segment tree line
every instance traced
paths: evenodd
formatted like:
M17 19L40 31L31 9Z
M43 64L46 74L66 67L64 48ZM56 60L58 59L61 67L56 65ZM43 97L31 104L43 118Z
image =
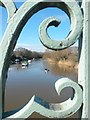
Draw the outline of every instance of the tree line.
M18 48L14 50L12 56L11 57L11 61L13 64L15 60L18 59L20 61L26 60L30 60L34 58L35 59L39 59L43 57L43 53L41 52L32 51L25 48L20 48L22 47Z
M70 62L74 61L72 62L78 62L78 48L76 47L70 47L68 48L63 50L55 51L50 50L46 50L43 56L44 59L48 59L48 58L58 62L59 61L72 61Z
M57 62L60 61L69 61L77 63L78 61L78 48L76 47L70 47L68 48L63 50L55 51L47 49L46 50L44 53L40 52L32 51L25 48L18 48L14 50L12 55L11 58L12 63L13 62L17 59L21 60L19 61L26 60L30 60L34 58L34 59L38 59L43 58L44 59L48 59L48 58L53 60Z

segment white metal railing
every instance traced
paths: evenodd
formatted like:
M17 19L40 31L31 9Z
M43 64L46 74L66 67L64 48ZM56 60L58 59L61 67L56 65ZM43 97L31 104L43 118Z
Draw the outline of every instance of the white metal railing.
M88 59L89 47L90 45L88 45L89 40L88 33L88 27L90 22L88 13L89 7L89 1L85 1L85 0L81 1L81 7L78 3L80 2L80 1L70 0L58 0L54 2L53 0L33 0L33 3L31 0L27 0L19 9L17 9L12 0L0 0L0 5L5 7L8 13L8 24L0 44L0 117L1 119L8 118L27 118L34 112L36 112L47 117L52 118L65 118L70 116L75 113L75 112L81 108L82 109L81 118L87 118L89 117L88 110L88 93L89 95L88 88L89 80L88 71L89 73L88 66ZM42 9L48 7L57 7L62 10L66 12L69 17L71 21L71 24L70 33L64 40L56 41L49 38L46 31L48 27L52 25L57 26L58 26L60 22L61 21L54 17L47 18L40 24L39 31L39 36L42 43L42 44L50 49L56 50L60 50L68 47L72 45L76 42L77 39L79 39L79 66L78 79L78 83L74 82L68 78L62 78L62 80L57 80L55 84L56 91L60 96L60 92L66 87L71 87L75 91L73 99L70 98L64 102L54 104L46 102L40 98L36 96L33 96L29 102L23 107L20 109L16 110L12 112L4 113L4 98L5 86L7 75L7 73L9 66L10 57L15 46L20 33L22 29L27 21L33 14ZM43 2L47 2L44 5Z

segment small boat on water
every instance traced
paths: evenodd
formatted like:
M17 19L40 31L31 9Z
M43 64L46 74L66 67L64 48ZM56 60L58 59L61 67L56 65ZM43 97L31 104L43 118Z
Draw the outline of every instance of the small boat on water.
M28 62L30 65L32 61L30 60L28 60Z
M24 61L21 63L22 67L27 67L28 65L28 61Z
M27 66L22 66L23 69L27 68Z
M45 73L49 72L49 69L45 68Z
M22 66L28 66L28 64L24 63L22 63Z

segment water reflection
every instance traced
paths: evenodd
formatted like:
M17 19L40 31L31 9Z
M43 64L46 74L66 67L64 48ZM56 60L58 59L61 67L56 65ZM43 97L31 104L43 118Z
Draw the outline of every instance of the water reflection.
M63 77L68 77L76 81L77 82L78 77L78 73L77 69L75 69L72 67L71 67L64 65L58 65L57 62L51 63L46 60L44 60L44 67L45 65L47 69L51 71L52 75Z
M44 60L36 60L38 61L34 61L26 68L24 70L20 64L12 65L9 69L8 74L8 78L6 83L6 87L5 104L5 111L7 111L20 107L30 100L30 98L34 95L36 95L40 97L46 101L54 103L59 102L61 102L67 99L72 96L73 92L71 88L66 88L62 91L61 96L58 96L55 90L55 86L54 85L56 81L62 77L68 77L74 80L75 81L77 81L77 72L74 71L76 70L69 68L62 68L60 67L56 64L51 64ZM32 114L35 115L31 117L37 117L35 116L42 117L42 116L36 114ZM45 69L49 70L46 74Z

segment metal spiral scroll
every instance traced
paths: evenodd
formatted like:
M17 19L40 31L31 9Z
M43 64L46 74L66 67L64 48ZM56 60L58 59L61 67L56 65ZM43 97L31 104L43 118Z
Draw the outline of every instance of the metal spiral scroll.
M55 49L55 50L59 49L63 49L68 47L75 43L76 39L78 38L80 34L82 29L82 25L83 19L82 14L80 8L75 0L65 0L59 1L59 0L56 2L44 0L34 0L32 3L31 0L27 0L17 11L17 9L14 4L12 0L0 0L0 5L5 6L8 12L8 24L5 32L0 45L0 61L1 65L0 72L0 83L2 83L3 93L5 90L5 85L6 75L9 67L9 63L10 57L15 46L20 33L22 30L22 29L28 20L33 14L42 9L48 7L57 7L61 9L66 12L69 17L71 21L71 25L70 34L64 39L66 40L58 41L51 40L51 39L47 34L47 28L52 25L57 26L58 26L59 22L59 21L57 18L53 17L47 19L42 23L41 24L39 30L39 36L42 43L47 47L51 49ZM5 113L3 113L3 119L6 118L26 118L30 116L33 112L36 112L44 116L52 118L63 118L68 117L75 113L80 107L82 103L82 90L80 86L78 84L67 78L62 78L55 83L55 89L59 96L60 94L62 89L63 89L66 87L70 87L74 89L75 93L73 99L69 99L64 102L60 103L54 103L56 104L46 102L40 98L34 95L27 104L23 107L17 110L11 112ZM0 105L0 107L3 106L1 105ZM0 108L0 109L4 109L3 108Z

